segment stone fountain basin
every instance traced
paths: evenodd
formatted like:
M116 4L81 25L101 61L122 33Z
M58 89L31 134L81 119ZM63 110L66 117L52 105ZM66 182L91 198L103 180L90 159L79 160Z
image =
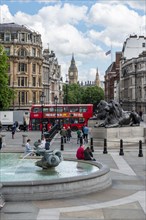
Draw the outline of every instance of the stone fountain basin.
M110 170L107 166L99 162L95 161L78 161L79 165L82 165L83 163L87 163L99 168L100 169L96 171L88 174L89 175L84 175L69 177L54 179L46 180L20 181L22 180L16 181L2 182L2 187L1 192L6 202L7 201L26 201L41 200L45 200L63 198L85 195L91 193L103 190L111 185L112 181L111 182ZM71 159L64 159L67 161L73 161L77 162L77 160Z

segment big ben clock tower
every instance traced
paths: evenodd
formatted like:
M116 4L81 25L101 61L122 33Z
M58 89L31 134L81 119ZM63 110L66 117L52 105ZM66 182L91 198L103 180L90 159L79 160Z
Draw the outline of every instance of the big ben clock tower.
M73 83L77 84L78 80L78 70L75 63L74 55L72 55L71 65L70 66L68 72L69 84L73 84Z

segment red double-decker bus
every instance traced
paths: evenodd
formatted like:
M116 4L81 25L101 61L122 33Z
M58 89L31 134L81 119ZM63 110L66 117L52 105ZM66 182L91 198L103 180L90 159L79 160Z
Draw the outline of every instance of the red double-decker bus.
M88 124L88 122L89 118L93 117L93 105L91 104L47 104L43 105L32 105L30 113L30 119L29 130L50 130L50 129L56 122L59 126L63 126L66 127L70 126L72 130L74 130L81 129L83 126Z

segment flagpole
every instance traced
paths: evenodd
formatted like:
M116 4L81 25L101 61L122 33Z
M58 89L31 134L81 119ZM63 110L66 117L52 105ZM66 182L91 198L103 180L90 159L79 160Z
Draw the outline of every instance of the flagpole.
M113 62L113 58L112 47L112 42L111 44L111 64Z

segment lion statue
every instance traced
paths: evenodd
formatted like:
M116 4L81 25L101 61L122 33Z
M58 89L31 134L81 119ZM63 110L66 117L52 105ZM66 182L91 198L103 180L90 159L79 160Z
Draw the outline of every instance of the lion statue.
M99 124L98 123L98 127L107 127L105 128L114 127L129 126L139 126L140 124L140 117L136 112L132 111L124 111L119 103L114 100L111 100L108 104L106 101L102 100L101 100L97 107L97 119L104 119L104 121ZM98 115L99 113L99 117Z

